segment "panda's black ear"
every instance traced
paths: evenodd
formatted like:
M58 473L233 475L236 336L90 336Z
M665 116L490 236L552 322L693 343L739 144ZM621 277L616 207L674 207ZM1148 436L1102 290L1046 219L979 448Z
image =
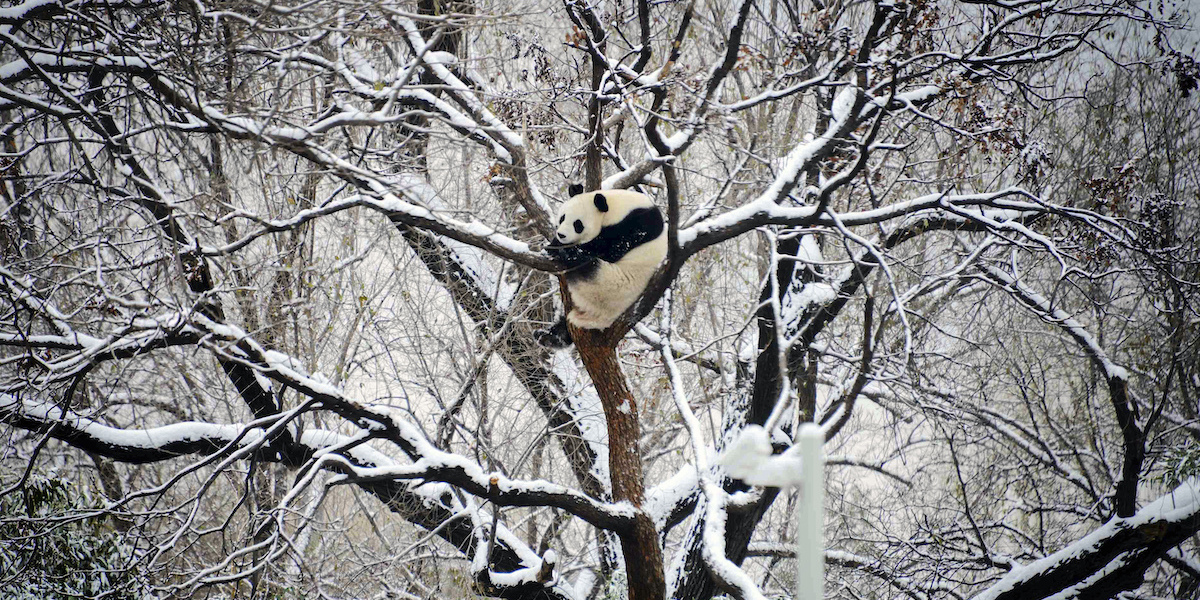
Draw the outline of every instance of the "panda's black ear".
M593 201L596 207L600 212L607 212L609 208L607 200L603 194L598 193L594 195Z
M583 185L577 183L569 184L568 191L569 197L572 197L581 194L584 190Z

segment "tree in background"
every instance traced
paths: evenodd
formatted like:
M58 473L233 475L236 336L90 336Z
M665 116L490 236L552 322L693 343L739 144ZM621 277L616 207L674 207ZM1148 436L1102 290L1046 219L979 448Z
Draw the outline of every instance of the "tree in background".
M103 595L110 598L131 599L145 597L146 583L132 566L133 548L122 539L120 532L124 524L105 522L103 506L80 495L80 490L63 479L34 476L25 481L18 493L10 489L0 502L0 513L3 517L0 533L0 566L4 575L0 590L6 598L17 600L56 600Z
M1200 530L1197 191L1196 63L1182 48L1189 16L1181 7L1108 1L634 2L199 3L29 0L0 10L0 100L4 212L0 230L0 419L5 423L4 502L39 488L38 473L54 470L108 498L94 513L121 524L129 565L159 595L187 597L427 597L468 592L504 598L760 598L792 589L790 515L795 492L742 485L715 466L719 451L747 424L767 425L780 451L801 421L823 425L830 459L826 589L832 597L1185 597L1200 581L1194 536ZM534 340L556 311L556 264L542 252L555 202L575 180L590 188L638 188L656 197L668 216L669 259L640 302L608 331L573 330L577 351L550 353ZM3 515L4 544L52 538L80 507L50 504L49 510Z

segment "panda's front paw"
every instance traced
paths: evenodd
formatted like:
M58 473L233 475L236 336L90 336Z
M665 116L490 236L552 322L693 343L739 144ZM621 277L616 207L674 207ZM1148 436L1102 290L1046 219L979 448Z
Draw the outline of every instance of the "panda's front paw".
M549 255L563 266L565 270L570 270L588 262L593 258L585 249L578 245L572 245L566 246L553 244L545 246L545 250Z
M553 349L561 349L569 347L572 343L565 317L558 320L551 328L535 331L535 337L540 345Z

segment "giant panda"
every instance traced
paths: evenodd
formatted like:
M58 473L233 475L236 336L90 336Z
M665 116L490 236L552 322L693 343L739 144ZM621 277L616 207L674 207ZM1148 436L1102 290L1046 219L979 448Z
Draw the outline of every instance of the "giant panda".
M577 327L588 329L607 329L641 295L667 253L667 241L662 213L646 195L631 190L603 190L584 193L578 184L569 187L570 197L560 208L556 217L555 239L546 248L547 253L565 267L564 277L574 306L570 312L541 337L543 344L553 347L564 347L570 344L566 321Z

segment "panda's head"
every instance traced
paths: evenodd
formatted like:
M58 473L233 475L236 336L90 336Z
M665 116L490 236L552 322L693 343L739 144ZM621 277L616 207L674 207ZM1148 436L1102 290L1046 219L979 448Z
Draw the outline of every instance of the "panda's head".
M573 185L568 189L572 195L560 208L556 219L555 245L567 246L585 243L597 237L603 227L620 222L631 211L637 208L653 206L653 202L646 196L640 193L628 190L605 190L582 193L582 186Z
M603 192L592 192L585 194L575 194L560 207L557 219L554 244L567 246L585 243L595 238L604 224L604 216L610 209L607 197ZM575 191L574 185L571 191Z

